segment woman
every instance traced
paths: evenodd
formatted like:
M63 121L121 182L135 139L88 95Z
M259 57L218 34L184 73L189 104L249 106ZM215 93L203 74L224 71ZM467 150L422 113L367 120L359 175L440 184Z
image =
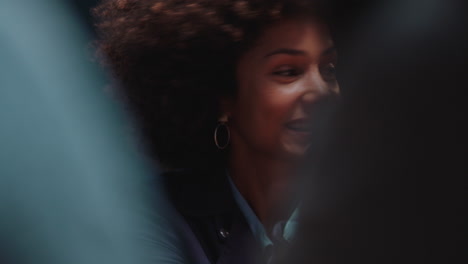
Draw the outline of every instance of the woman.
M109 0L103 2L94 10L101 38L98 44L123 86L129 105L143 128L150 149L166 172L165 177L172 202L184 221L180 224L186 228L183 235L195 259L201 263L205 259L207 263L249 263L254 255L270 262L279 253L278 246L287 244L292 237L297 200L294 194L297 168L310 143L313 108L319 99L338 92L338 84L335 77L336 53L329 31L321 16L322 8L312 1L292 0L198 0L191 1L171 0Z

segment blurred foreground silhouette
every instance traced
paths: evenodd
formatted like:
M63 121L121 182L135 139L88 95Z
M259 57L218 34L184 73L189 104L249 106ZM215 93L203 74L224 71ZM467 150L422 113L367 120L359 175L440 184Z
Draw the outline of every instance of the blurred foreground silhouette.
M0 263L24 264L29 263L66 264L141 263L161 263L170 249L164 246L166 242L177 246L177 234L173 232L161 193L154 181L155 170L143 159L134 139L129 136L127 118L102 90L106 81L96 65L90 63L89 41L66 1L40 0L16 0L0 2L0 212ZM183 254L179 254L183 264Z
M340 83L342 90L341 105L321 110L329 120L321 120L329 127L317 129L318 137L312 149L310 169L306 174L304 211L296 243L286 263L459 263L460 258L466 256L463 215L465 190L463 183L466 176L462 142L465 135L461 130L464 120L465 97L461 93L466 88L468 51L465 14L466 4L462 1L381 1L365 6L355 2L335 1L338 9L337 24L340 29ZM354 14L338 8L354 5Z

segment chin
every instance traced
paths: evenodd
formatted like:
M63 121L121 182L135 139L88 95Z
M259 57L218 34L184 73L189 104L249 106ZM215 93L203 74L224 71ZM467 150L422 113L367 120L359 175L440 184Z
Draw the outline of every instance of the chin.
M289 144L284 146L283 147L283 152L285 157L295 159L300 159L306 155L309 148L310 144Z
M281 144L280 148L282 153L287 157L292 158L299 159L305 156L307 153L311 144L310 135L300 137L290 133L291 134L288 134L280 140Z

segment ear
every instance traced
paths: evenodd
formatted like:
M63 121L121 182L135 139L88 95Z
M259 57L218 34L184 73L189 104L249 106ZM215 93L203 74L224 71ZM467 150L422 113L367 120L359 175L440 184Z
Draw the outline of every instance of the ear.
M228 121L232 114L233 110L233 99L229 97L222 97L220 100L220 116L218 119L218 121L223 122L228 122Z

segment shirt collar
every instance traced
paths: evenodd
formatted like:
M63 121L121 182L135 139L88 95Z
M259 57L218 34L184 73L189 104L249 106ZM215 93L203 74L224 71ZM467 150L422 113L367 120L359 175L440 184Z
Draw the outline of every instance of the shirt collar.
M268 235L263 225L245 199L239 191L230 177L228 176L229 181L234 198L237 204L245 218L253 234L260 243L263 249L274 244ZM298 208L296 208L290 217L284 225L279 235L283 237L286 241L290 242L294 235L297 226ZM281 225L281 222L274 225ZM273 228L274 230L278 230L278 228Z

